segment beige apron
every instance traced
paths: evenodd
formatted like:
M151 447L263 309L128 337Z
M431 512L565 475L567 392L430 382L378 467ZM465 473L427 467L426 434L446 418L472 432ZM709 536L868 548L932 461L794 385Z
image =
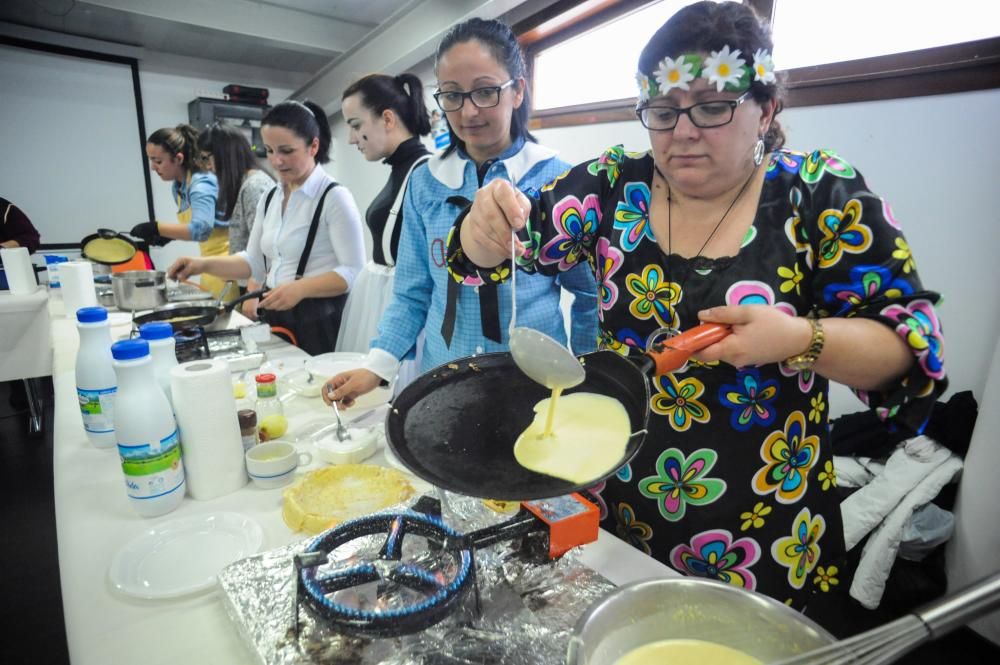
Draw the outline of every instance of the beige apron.
M214 256L229 256L228 228L214 227L208 239L199 243L201 256L205 257ZM200 276L200 284L204 290L209 290L217 299L226 281L215 276L204 273ZM191 223L192 217L192 210L190 205L183 211L178 211L177 216L178 222L186 225ZM238 289L233 288L226 296L226 303L239 296ZM175 201L179 208L182 200L178 194ZM190 173L188 179L188 187L190 184Z

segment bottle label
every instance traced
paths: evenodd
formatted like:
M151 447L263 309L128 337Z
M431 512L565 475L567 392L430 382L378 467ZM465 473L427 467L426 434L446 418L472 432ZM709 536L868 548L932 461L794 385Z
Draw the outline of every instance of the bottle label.
M257 443L256 438L256 428L248 434L242 434L242 442L245 453Z
M264 398L275 397L277 394L277 385L273 382L266 383L257 383L257 394L258 398Z
M152 499L172 493L182 487L184 482L184 471L182 462L180 440L176 429L172 434L158 442L134 445L118 445L128 496L138 500Z
M113 387L108 389L92 390L77 389L81 413L85 430L91 433L109 433L114 431L114 413L113 400L117 389Z

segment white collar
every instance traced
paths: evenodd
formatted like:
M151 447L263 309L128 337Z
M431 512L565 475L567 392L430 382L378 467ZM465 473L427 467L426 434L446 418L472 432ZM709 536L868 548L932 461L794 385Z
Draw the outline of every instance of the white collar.
M324 184L330 178L321 165L317 163L305 182L296 190L309 198L316 198Z
M504 165L509 177L517 182L536 165L557 155L557 151L530 141L526 141L522 148L514 155L504 160L500 160ZM433 177L450 189L456 190L462 187L467 164L470 160L462 157L457 149L445 156L439 154L432 156L428 162L429 169Z

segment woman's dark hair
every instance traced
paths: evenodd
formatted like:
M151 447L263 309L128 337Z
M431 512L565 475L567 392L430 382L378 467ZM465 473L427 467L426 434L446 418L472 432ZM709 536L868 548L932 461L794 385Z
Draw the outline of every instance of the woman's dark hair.
M737 2L719 2L703 1L684 7L672 16L651 38L644 48L639 59L639 72L653 72L664 57L675 58L681 54L717 51L726 45L741 52L741 57L751 61L756 50L764 49L773 54L773 44L769 27L748 5ZM784 91L780 81L769 86L753 79L750 86L751 96L760 104L772 99L777 101L775 116L783 109ZM786 138L776 116L772 121L764 139L765 146L768 151L781 148Z
M411 134L421 136L429 134L431 130L428 112L424 102L423 85L418 77L410 73L404 73L394 77L382 74L370 74L356 81L346 88L342 95L342 100L354 94L360 94L361 104L376 115L380 115L386 110L392 110Z
M217 201L217 215L219 219L227 220L232 216L243 180L247 172L257 167L256 158L244 134L237 128L227 124L216 122L204 130L199 134L197 144L200 151L212 153L216 176L218 180L219 190Z
M305 141L308 146L315 139L319 139L319 147L314 161L321 164L329 162L329 153L331 142L331 131L327 115L319 105L307 100L302 102L291 100L286 100L273 107L264 117L261 122L262 126L283 127L293 132Z
M474 40L481 43L498 63L504 67L512 78L528 78L524 55L515 35L509 26L501 21L472 18L451 28L439 44L435 58L435 72L441 59L447 51L457 44ZM524 86L523 101L520 107L514 110L511 121L510 134L512 141L521 138L535 142L538 140L528 131L528 122L530 111L530 96L528 86ZM457 147L465 148L464 142L459 139L449 125L450 144L443 154L447 155Z
M184 157L182 167L189 172L205 171L206 166L201 160L197 146L198 132L194 127L188 124L180 124L172 128L162 128L155 131L150 135L146 142L160 147L173 156L181 153Z

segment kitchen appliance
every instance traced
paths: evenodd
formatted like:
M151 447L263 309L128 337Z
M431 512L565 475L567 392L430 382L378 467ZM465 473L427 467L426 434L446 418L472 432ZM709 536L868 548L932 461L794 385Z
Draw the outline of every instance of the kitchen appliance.
M440 517L440 501L424 496L411 512L379 513L346 522L317 537L294 560L297 587L294 635L298 636L301 603L341 632L362 637L387 637L404 635L428 629L449 615L470 589L475 593L475 615L482 613L476 577L475 551L505 541L521 540L521 551L539 563L558 558L574 547L597 540L599 512L595 505L578 494L523 503L514 518L467 534L447 526ZM347 567L329 567L330 553L356 540L385 533L385 541L375 558ZM429 541L431 557L414 557L404 552L408 537L419 536ZM377 581L374 598L365 598L351 591Z
M175 354L179 363L210 358L217 358L227 361L232 372L256 369L262 365L265 359L265 353L248 347L244 340L240 329L213 331L200 326L175 331Z
M401 637L361 637L342 631L303 603L296 603L297 575L292 559L316 541L313 536L234 563L219 573L220 597L241 639L258 662L268 665L318 665L322 663L425 665L432 663L513 663L537 665L562 665L568 639L578 616L614 585L588 565L577 549L557 559L539 563L523 536L474 550L475 578L444 619L422 631ZM347 542L330 553L327 564L317 571L322 576L368 564L389 572L399 566L377 556L386 543L388 528ZM442 498L445 524L456 533L472 533L507 520L511 516L478 499L447 493ZM389 590L396 589L406 602L406 593L423 594L384 580L330 593L331 601L387 611L394 606ZM454 557L441 555L436 542L408 529L402 547L405 562L441 573L444 580L453 579L452 569L445 567ZM423 498L394 506L386 512L437 514L435 499ZM300 633L294 635L296 622Z

